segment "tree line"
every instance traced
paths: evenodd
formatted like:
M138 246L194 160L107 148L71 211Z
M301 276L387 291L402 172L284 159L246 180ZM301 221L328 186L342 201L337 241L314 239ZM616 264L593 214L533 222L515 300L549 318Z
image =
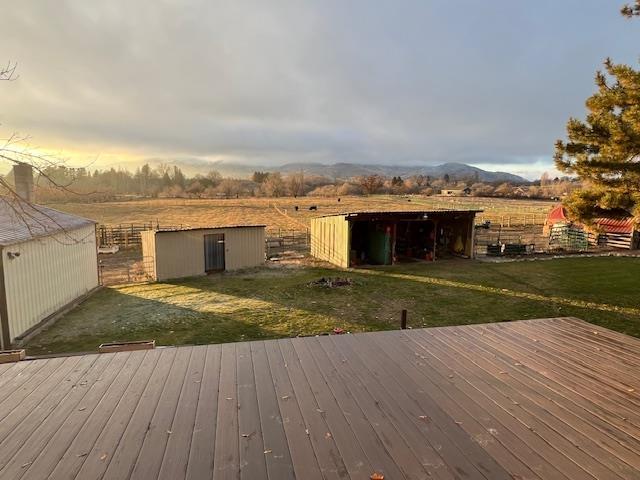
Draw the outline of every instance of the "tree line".
M457 179L448 174L436 178L427 175L397 176L368 175L339 180L319 175L309 175L301 171L284 175L279 172L255 171L251 177L246 179L225 177L213 169L205 174L187 175L177 165L161 164L154 168L145 163L134 171L113 168L102 170L98 169L91 171L85 168L74 168L61 165L48 166L36 174L36 197L39 202L96 202L132 198L213 198L310 196L333 197L356 195L390 194L401 195L409 194L436 195L446 190L462 195L508 197L553 198L567 195L580 185L567 177L552 179L545 173L540 180L527 185L517 185L501 182L481 182L475 177ZM5 179L10 184L13 180L10 173ZM60 184L70 187L61 189Z

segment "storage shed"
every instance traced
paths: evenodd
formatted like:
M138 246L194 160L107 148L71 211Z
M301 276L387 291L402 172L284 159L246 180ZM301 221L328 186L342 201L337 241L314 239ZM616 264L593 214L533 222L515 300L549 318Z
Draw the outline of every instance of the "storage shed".
M432 211L375 211L346 213L315 218L311 220L311 254L315 257L344 268L363 264L376 265L387 265L405 261L427 260L433 261L444 256L454 255L470 258L474 256L474 224L475 215L482 210L434 210Z
M22 338L39 325L66 309L98 287L97 247L94 221L10 197L0 197L0 328L2 349L6 349L16 340Z
M147 230L141 233L144 265L150 278L154 280L163 280L201 275L213 272L234 270L262 265L265 260L265 225L235 225L231 226L203 228Z

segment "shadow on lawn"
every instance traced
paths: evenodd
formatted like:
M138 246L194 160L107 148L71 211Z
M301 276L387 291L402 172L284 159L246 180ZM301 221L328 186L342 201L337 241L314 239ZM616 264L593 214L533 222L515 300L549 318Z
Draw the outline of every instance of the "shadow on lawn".
M283 337L256 322L249 321L244 315L197 310L167 301L172 297L179 298L181 294L174 294L162 297L163 299L151 299L122 292L118 289L103 289L50 327L40 333L26 344L28 355L42 355L52 353L75 352L95 352L101 343L117 341L131 341L155 339L158 345L180 345L218 343L254 339L262 339ZM158 288L149 290L157 294ZM162 291L164 286L157 285Z
M347 271L325 268L309 268L297 270L261 270L186 279L178 281L103 289L27 344L28 354L93 351L103 342L154 339L161 345L201 344L277 338L327 333L337 326L351 332L399 329L400 310L409 309L409 325L415 327L497 322L541 317L576 316L609 328L635 335L640 334L640 310L562 297L554 297L485 285L478 279L468 281L441 277L437 271L426 267L420 268L387 267ZM326 276L353 278L353 286L333 288L311 287L310 282Z
M415 327L497 322L536 318L576 316L603 326L636 336L640 335L640 309L608 303L595 302L578 298L520 290L515 284L510 288L488 285L481 281L461 281L440 276L441 270L431 271L428 267L404 269L401 265L353 270L309 269L299 274L294 273L270 286L261 285L259 276L253 280L257 286L246 295L286 308L304 309L310 313L324 313L335 317L337 325L349 330L373 330L396 329L401 309L409 309L409 324ZM242 295L243 291L219 278L213 277L195 280L190 286L212 293ZM306 283L324 276L348 276L356 282L353 287L329 289L307 287ZM303 332L307 334L327 332L333 328L329 325L324 329Z

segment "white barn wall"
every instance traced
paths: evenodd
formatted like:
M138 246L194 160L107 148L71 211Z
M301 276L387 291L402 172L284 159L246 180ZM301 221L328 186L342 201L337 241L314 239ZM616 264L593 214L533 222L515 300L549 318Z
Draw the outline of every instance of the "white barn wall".
M89 225L69 232L61 232L54 235L4 247L2 251L10 335L12 341L43 320L98 286L97 248L94 225ZM12 259L8 257L8 252L19 252L20 256Z

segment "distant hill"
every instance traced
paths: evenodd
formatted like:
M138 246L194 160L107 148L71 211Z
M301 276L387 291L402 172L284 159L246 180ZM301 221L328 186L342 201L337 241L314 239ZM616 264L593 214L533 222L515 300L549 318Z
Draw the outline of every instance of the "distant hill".
M461 163L448 163L437 165L400 166L380 165L372 165L345 163L338 163L330 165L314 164L291 163L280 166L276 169L284 174L302 170L306 173L326 176L339 179L346 179L357 176L377 174L387 176L397 176L406 177L414 175L426 175L436 178L440 178L447 174L453 179L464 179L477 177L479 181L488 182L499 182L524 183L528 182L524 177L504 172L492 172Z
M520 176L506 172L499 172L487 171L470 165L459 163L446 163L439 165L423 165L401 166L347 163L324 164L318 163L290 163L279 166L252 165L209 160L198 158L183 158L168 159L151 158L146 161L153 167L163 163L179 166L187 175L204 174L211 170L216 170L226 177L247 178L251 176L254 171L277 171L285 174L302 171L306 174L324 176L334 179L346 180L353 177L377 174L385 176L397 176L406 177L414 175L426 175L436 178L440 178L447 174L453 179L463 179L476 178L483 182L495 182L528 183L526 179Z

